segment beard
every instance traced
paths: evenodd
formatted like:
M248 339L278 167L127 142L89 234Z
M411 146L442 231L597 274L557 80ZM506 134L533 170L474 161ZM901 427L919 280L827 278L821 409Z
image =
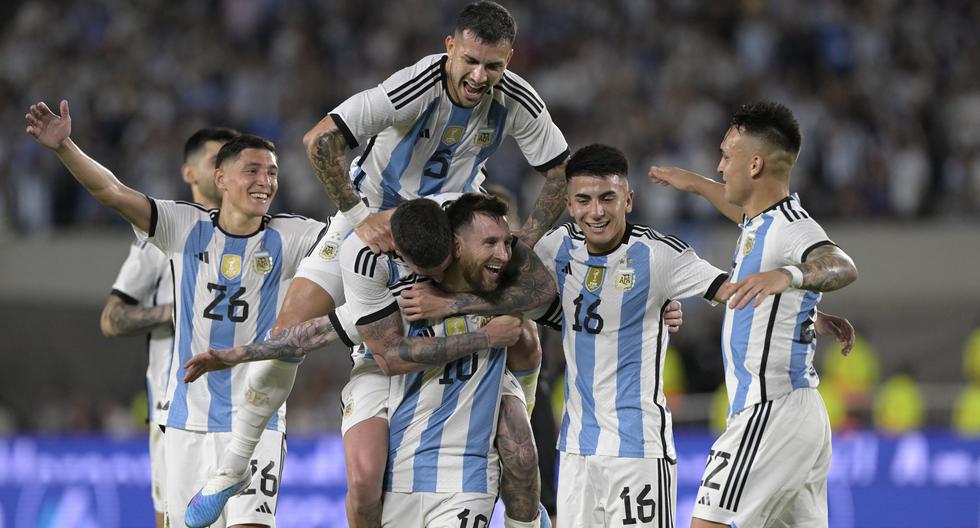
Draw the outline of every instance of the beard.
M483 263L477 264L464 264L462 275L464 280L473 292L482 293L489 293L496 290L500 282L499 277L495 279L491 279L484 273L485 269Z

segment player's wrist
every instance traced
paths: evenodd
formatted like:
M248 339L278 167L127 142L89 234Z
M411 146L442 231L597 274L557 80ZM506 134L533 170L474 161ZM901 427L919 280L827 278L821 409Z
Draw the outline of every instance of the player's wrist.
M371 214L370 211L364 202L359 200L354 206L347 210L342 212L342 213L352 227L356 228L363 224L369 215Z
M793 265L785 266L778 268L789 276L790 280L790 287L798 289L802 287L803 283L803 274L802 270L798 267Z

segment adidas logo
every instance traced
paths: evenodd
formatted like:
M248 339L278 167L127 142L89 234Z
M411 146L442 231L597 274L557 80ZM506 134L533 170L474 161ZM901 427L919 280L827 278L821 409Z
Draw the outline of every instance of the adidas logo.
M570 263L566 263L564 267L561 269L562 273L567 275L570 274L571 274L571 270Z
M203 252L196 254L197 259L205 263L209 263L209 259L208 254L207 252Z
M709 506L711 505L710 503L709 496L707 493L700 498L697 502L697 503L701 505Z
M254 511L262 513L271 514L273 513L266 502L264 502Z
M430 132L428 128L425 128L418 133L418 137L421 138L426 138L426 139L430 138Z

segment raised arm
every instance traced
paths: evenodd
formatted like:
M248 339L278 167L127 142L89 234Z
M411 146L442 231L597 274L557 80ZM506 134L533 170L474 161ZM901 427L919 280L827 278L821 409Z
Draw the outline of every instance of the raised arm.
M332 118L328 115L304 135L303 141L316 176L328 196L345 215L354 227L357 234L375 253L389 252L394 250L390 224L387 218L377 213L369 213L360 196L354 188L347 172L347 140Z
M101 203L116 211L129 222L142 231L149 231L151 216L151 205L145 196L121 183L109 170L85 154L70 138L71 121L67 99L60 102L60 115L54 114L45 103L41 102L32 105L25 117L27 124L26 131L42 145L54 151L64 165L89 193Z
M113 337L137 335L146 333L158 327L171 326L173 305L169 303L151 307L144 307L138 304L129 304L115 294L110 296L105 305L100 318L100 325L102 333L107 337Z
M564 200L566 193L565 162L544 172L545 182L536 200L532 211L522 227L518 236L529 247L533 247L542 236L552 227L564 210L565 206Z
M512 258L508 266L511 279L495 292L479 295L469 293L449 294L428 283L418 283L410 290L402 291L400 302L401 308L407 320L414 321L429 319L436 319L459 313L479 315L491 315L505 313L523 313L545 306L552 302L557 294L557 290L554 280L537 255L523 242L519 241L514 247Z
M858 273L853 260L842 250L836 246L829 244L815 248L809 255L806 261L801 264L749 275L734 284L728 299L729 306L736 309L742 309L754 299L754 306L758 307L767 296L781 293L790 287L819 292L829 292L845 287L857 279ZM797 268L799 275L798 279L793 276L797 274L791 268Z
M385 374L392 376L437 367L488 348L503 347L514 345L520 336L522 319L511 316L496 317L478 330L468 333L442 337L405 336L400 313L396 310L383 318L365 325L357 325L358 330L364 342Z
M652 166L649 171L649 176L653 182L665 186L669 186L681 191L700 195L708 200L725 216L737 224L742 221L742 208L728 202L724 197L724 184L717 181L686 170L674 167L662 167Z

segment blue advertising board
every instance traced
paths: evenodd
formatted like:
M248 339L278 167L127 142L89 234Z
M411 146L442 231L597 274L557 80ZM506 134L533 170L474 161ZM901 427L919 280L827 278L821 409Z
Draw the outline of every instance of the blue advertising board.
M831 528L922 527L947 528L980 528L980 441L963 439L946 432L936 431L893 437L864 431L836 434L834 441L834 454L828 489ZM0 438L0 528L112 528L149 527L153 524L146 439L113 439L98 437L21 437ZM346 527L343 505L345 486L342 443L335 433L311 438L290 438L276 522L281 527ZM677 526L687 526L712 436L704 432L677 431L676 436L678 452ZM499 513L490 526L502 525Z

